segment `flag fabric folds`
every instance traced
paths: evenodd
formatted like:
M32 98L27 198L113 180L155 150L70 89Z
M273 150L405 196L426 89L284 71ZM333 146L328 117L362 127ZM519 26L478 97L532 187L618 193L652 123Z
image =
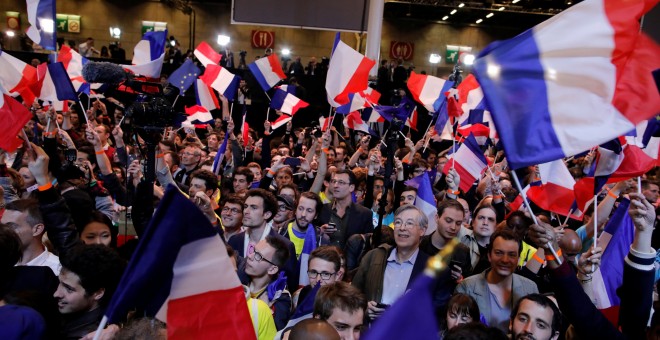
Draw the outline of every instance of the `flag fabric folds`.
M198 105L193 106L185 108L185 112L188 116L185 121L180 126L187 127L192 127L201 124L203 128L205 126L202 124L207 124L213 122L213 117L209 111L205 108Z
M226 97L229 101L233 101L235 94L236 94L240 78L230 72L226 69L218 65L209 64L206 69L203 75L199 77L204 83L210 86Z
M187 59L178 69L173 72L168 79L169 83L178 88L180 95L184 95L188 88L197 80L197 76L201 73L201 70L195 65L191 59Z
M422 175L417 176L405 182L405 184L417 188L417 196L414 205L424 212L428 219L429 224L425 233L427 235L433 233L437 228L435 216L437 215L437 210L431 182L428 172L425 171Z
M76 92L89 94L90 90L90 84L83 79L82 72L82 68L88 61L88 59L82 56L76 51L72 49L67 45L63 45L57 55L57 61L62 63L70 78Z
M219 175L222 164L227 147L229 133L225 133L225 136L222 143L219 148L214 159L212 166L212 171L217 175Z
M26 32L27 36L33 41L46 49L54 51L57 49L56 36L56 0L27 0L27 7L28 21L31 25Z
M412 94L413 98L420 103L430 112L438 112L442 104L446 99L445 93L455 84L451 81L447 81L433 76L418 74L412 71L408 80L407 85Z
M348 98L349 102L336 108L336 113L345 115L350 113L361 109L365 107L366 103L366 99L358 93L349 93Z
M76 92L68 75L61 62L48 64L44 63L38 66L37 69L38 79L40 91L38 95L39 99L50 101L52 103L63 100L78 100Z
M417 131L418 113L417 108L415 108L408 119L406 121L405 126L407 126L413 130Z
M308 103L298 98L294 95L280 89L276 89L270 104L270 107L276 110L278 110L286 114L293 116L299 109L304 108L309 106Z
M358 111L354 111L349 114L345 117L343 122L345 126L352 130L366 132L364 133L375 135L375 133L370 129L369 124L362 119L361 115Z
M311 224L309 224L305 233L303 246L302 251L300 255L299 262L300 273L299 278L299 287L305 286L310 284L308 274L307 275L309 258L312 251L313 251L317 248L316 237L316 232L314 226Z
M152 78L158 78L160 75L165 54L165 48L167 41L167 30L163 31L153 31L145 33L140 41L134 48L134 53L132 61L132 65L125 65L123 67L137 74Z
M530 186L527 195L529 199L541 208L562 215L567 216L574 202L574 194L573 189L575 181L562 159L538 165L541 182L541 185Z
M273 87L282 80L287 78L286 77L276 54L272 54L267 57L259 59L249 64L248 67L263 90L267 91Z
M194 84L195 84L196 101L198 105L205 107L209 111L220 108L219 102L217 97L215 93L211 87L203 82L201 79L196 79Z
M436 280L424 273L417 278L412 284L411 289L397 301L379 317L362 338L366 340L393 339L409 339L414 336L417 339L438 339L439 328L434 316L435 312L433 305L433 296L432 292L436 284Z
M194 53L195 56L205 68L207 66L210 64L218 65L222 57L222 56L213 49L209 44L203 41L195 48Z
M344 43L339 39L340 33L338 32L336 36L335 43L329 65L327 75L325 87L327 92L327 99L331 106L338 107L349 102L348 94L366 90L368 86L368 80L369 72L375 64L375 62L356 51Z
M244 291L229 258L224 244L217 231L202 212L174 186L170 185L167 190L138 245L136 250L105 313L109 322L119 322L133 306L144 310L146 315L156 317L167 324L168 338L185 339L209 337L232 339L256 339L248 311Z
M0 69L3 69L0 73L0 85L7 91L9 95L14 96L21 95L24 101L31 103L34 101L35 97L30 87L37 82L37 72L36 68L18 59L4 51L0 51Z
M630 250L630 246L633 241L635 229L631 218L628 213L628 208L631 202L627 199L623 199L608 222L598 241L598 245L605 248L601 260L601 264L599 268L593 275L593 297L594 303L598 309L605 309L620 305L620 300L616 292L623 282L623 272L625 259Z
M475 181L481 178L481 175L486 168L488 163L476 140L473 135L469 135L460 146L456 152L451 155L451 159L446 163L442 173L447 174L453 165L460 178L460 183L459 187L462 191L467 192L471 188Z
M320 287L320 283L316 284L301 303L300 301L285 327L283 329L288 329L294 326L298 323L302 321L313 317L314 303L317 294ZM278 333L275 339L281 339L283 331L281 329Z
M17 137L19 133L32 117L32 113L23 105L15 99L5 93L5 91L0 85L0 148L8 152L13 152L22 144L23 140Z
M509 164L514 169L570 156L622 135L634 128L636 124L660 112L660 95L653 81L652 71L660 67L660 47L639 30L639 18L658 1L585 0L514 38L490 44L475 61L474 70L484 93L487 106L491 111L503 142Z

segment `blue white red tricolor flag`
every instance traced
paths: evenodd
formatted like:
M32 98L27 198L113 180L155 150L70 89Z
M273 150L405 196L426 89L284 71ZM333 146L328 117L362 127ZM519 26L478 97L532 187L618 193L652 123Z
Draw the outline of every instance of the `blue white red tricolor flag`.
M268 91L270 89L286 77L282 69L282 67L276 54L272 54L267 57L261 58L249 64L248 67L264 91Z
M8 152L12 152L18 148L23 143L22 139L17 137L20 132L28 121L32 118L32 114L26 107L6 93L7 92L0 83L0 148Z
M167 41L167 30L163 31L156 31L146 32L138 43L134 48L134 52L132 62L133 65L125 65L124 68L143 76L151 78L159 78L160 76L165 54L165 48Z
M31 25L26 32L27 36L34 42L48 50L55 51L57 47L56 38L56 0L27 0L27 7L28 21Z
M349 102L348 94L352 93L356 93L367 89L369 72L375 64L375 62L356 51L344 43L339 39L340 33L338 32L336 36L335 43L328 70L325 87L327 92L327 99L331 106L338 107Z
M660 95L651 73L660 67L660 47L640 30L639 20L658 0L585 0L514 38L490 44L475 61L474 70L498 129L509 164L513 169L546 162L573 155L627 133L638 123L660 113Z
M78 100L76 92L68 75L61 62L48 64L44 63L37 67L38 81L40 90L38 96L39 99L50 101L52 103L64 100Z
M213 122L213 117L211 113L205 107L197 105L185 108L185 112L188 116L185 121L180 125L183 127L205 127L205 123L206 124Z
M37 72L36 68L11 55L4 51L0 51L0 68L3 72L0 72L0 86L2 86L9 95L14 96L20 95L25 102L32 103L36 97L30 87L37 82Z
M174 186L170 185L167 190L138 245L132 258L106 310L104 319L112 323L121 321L130 309L137 308L144 311L147 316L154 316L167 324L167 339L189 339L210 337L220 339L256 339L242 286L227 254L226 247L218 232L195 204L188 199Z
M308 103L289 93L280 89L276 89L270 104L270 107L276 110L278 110L286 114L293 116L299 109L304 108L309 106Z
M203 75L199 77L202 81L224 95L229 101L233 101L235 95L237 90L240 79L240 77L233 74L226 69L218 65L209 64L206 69Z
M575 181L562 159L547 163L539 164L538 166L541 185L530 186L527 195L529 199L542 209L562 215L567 216L572 207L575 200L573 189Z
M225 154L227 148L228 140L229 133L225 133L225 136L222 143L219 148L214 159L212 166L212 171L217 175L221 174L220 173L220 169L222 168L222 164Z
M455 153L451 154L450 159L446 164L443 170L443 174L447 174L453 165L460 178L460 188L463 192L467 192L477 180L481 178L481 175L488 165L488 163L476 140L473 135L469 135L460 146Z
M199 60L201 64L205 67L210 64L218 65L222 57L222 56L213 49L209 44L203 41L195 48L194 53L195 57Z
M453 82L441 79L433 76L418 74L414 72L411 72L407 85L414 99L425 107L428 111L433 113L439 111L442 105L446 100L445 94L454 84Z
M354 111L345 116L343 123L347 128L357 131L361 131L368 134L375 135L375 132L371 130L368 123L364 121L359 111Z
M417 196L415 200L414 205L424 212L428 219L429 224L425 234L428 235L434 232L437 228L435 216L437 215L437 210L431 182L428 172L424 171L422 175L417 176L405 182L406 185L417 188Z
M316 232L314 226L311 224L309 224L306 230L304 238L303 248L298 262L299 262L300 273L299 280L299 286L305 286L310 284L309 277L307 273L310 254L317 248L316 237Z
M76 92L89 94L90 90L90 84L83 79L82 72L82 68L88 61L88 59L82 56L76 51L72 49L67 45L63 45L57 55L57 61L62 63L70 78Z
M220 108L219 102L217 97L215 93L211 87L203 82L204 81L200 79L196 79L195 84L196 101L198 105L205 107L209 111Z

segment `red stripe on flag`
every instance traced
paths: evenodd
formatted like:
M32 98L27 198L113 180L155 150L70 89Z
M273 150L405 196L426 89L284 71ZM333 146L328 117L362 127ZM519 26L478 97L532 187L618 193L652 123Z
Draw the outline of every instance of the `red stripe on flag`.
M167 333L168 339L178 340L199 339L256 339L255 334L244 293L243 288L239 286L228 290L213 291L178 299L170 300L168 304L167 323Z
M566 216L568 214L574 201L574 194L573 190L549 182L541 186L533 186L528 190L527 195L529 199L542 209Z
M365 90L368 86L368 78L369 72L374 65L375 65L375 61L364 57L361 61L359 65L346 86L343 91L334 98L336 102L342 105L349 103L348 94L358 92Z

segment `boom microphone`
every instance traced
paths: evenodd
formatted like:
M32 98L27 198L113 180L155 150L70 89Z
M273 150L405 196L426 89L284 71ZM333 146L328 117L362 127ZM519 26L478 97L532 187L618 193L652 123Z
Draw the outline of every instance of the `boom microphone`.
M119 84L127 80L131 80L133 76L130 72L126 71L119 65L107 62L92 62L90 61L83 66L82 75L86 82L91 83Z

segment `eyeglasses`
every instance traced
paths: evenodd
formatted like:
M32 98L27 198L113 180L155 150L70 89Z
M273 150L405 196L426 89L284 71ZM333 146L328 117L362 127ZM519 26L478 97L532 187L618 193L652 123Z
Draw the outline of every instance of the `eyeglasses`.
M278 210L284 212L282 211L293 210L289 208L285 205L279 205L278 208Z
M348 185L349 183L344 181L338 180L331 180L331 182L330 183L334 185L335 184L339 184L341 186Z
M409 229L417 226L419 224L413 223L415 222L409 221L403 222L402 220L398 219L396 219L393 224L395 228L402 228L404 225L406 229Z
M225 213L229 212L233 214L238 214L242 212L242 210L235 208L224 207L222 210L223 213Z
M321 277L321 279L326 280L330 279L332 276L336 274L336 272L334 273L322 272L320 273L314 270L311 270L307 271L308 276L310 279L314 279L318 277L319 274Z
M272 262L268 260L259 252L255 250L253 252L253 259L257 262L264 261L274 266L278 266Z

